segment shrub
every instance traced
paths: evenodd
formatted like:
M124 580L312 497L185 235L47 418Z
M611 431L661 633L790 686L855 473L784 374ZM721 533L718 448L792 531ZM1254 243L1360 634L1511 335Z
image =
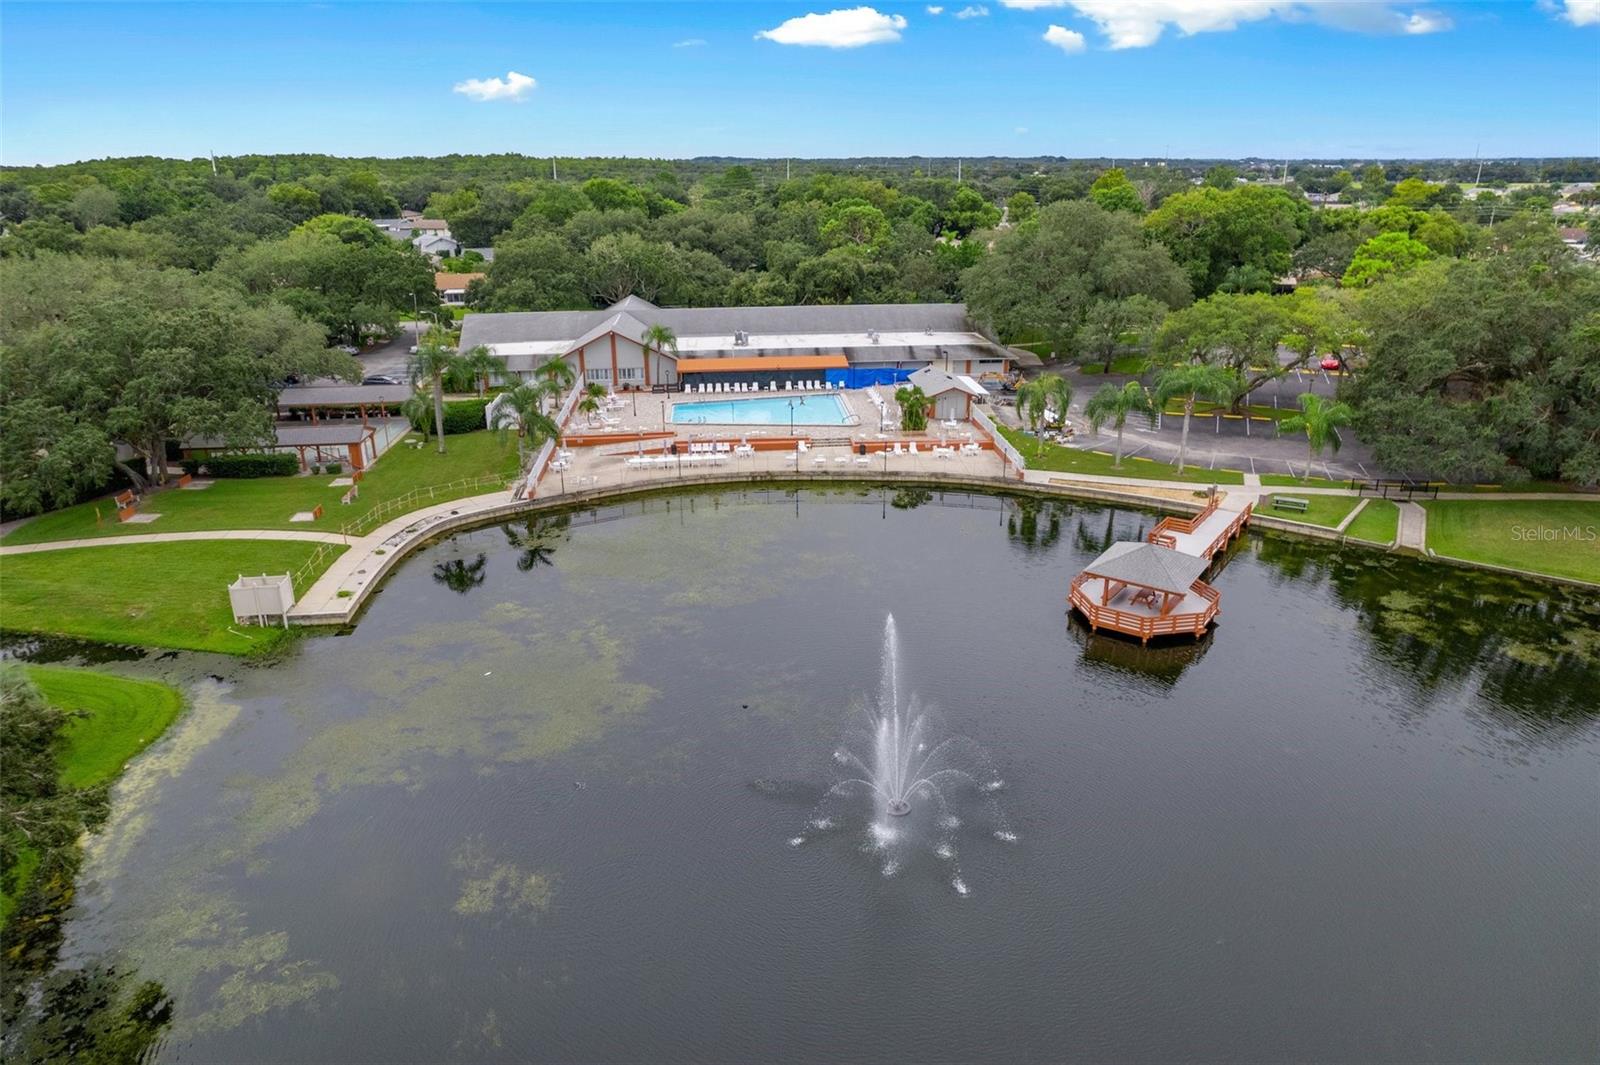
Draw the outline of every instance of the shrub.
M466 433L484 429L486 425L485 410L488 400L465 400L445 403L443 424L445 435L451 435Z
M187 459L182 462L184 470L192 475L203 471L211 477L244 479L277 476L292 476L299 471L299 463L296 455L286 452L211 455L202 459Z
M342 471L342 464L339 462L327 462L324 467L324 472L331 475L339 475Z

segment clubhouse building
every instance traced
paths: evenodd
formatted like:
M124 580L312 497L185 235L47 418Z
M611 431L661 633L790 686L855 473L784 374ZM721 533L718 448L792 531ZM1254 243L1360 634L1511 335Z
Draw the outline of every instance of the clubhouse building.
M582 380L616 389L674 390L697 385L752 385L759 387L826 380L829 386L854 387L905 380L911 372L931 367L945 374L975 379L987 374L1004 374L1018 362L1036 362L1036 355L999 345L972 325L962 304L805 305L710 308L662 308L631 296L603 310L468 314L462 321L461 351L482 345L505 362L508 377L527 379L550 358L565 358ZM676 336L676 352L645 343L652 326L665 326Z

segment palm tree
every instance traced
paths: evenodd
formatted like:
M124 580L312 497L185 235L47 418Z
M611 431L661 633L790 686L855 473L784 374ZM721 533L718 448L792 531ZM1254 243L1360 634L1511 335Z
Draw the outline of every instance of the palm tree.
M473 375L477 382L479 399L484 397L492 381L501 377L505 370L504 360L494 355L487 346L477 345L461 355L461 368Z
M901 409L901 429L907 431L920 431L926 429L929 400L927 396L919 386L907 385L896 390L895 398Z
M544 392L538 387L522 383L501 395L491 419L491 426L503 440L514 430L517 438L519 459L519 468L525 468L528 454L546 441L560 436L560 426L544 412Z
M543 396L550 400L553 408L559 407L560 396L575 383L577 376L575 368L563 356L553 356L534 369L534 375L538 382L537 386Z
M1043 439L1040 435L1040 427L1047 417L1049 411L1054 410L1063 420L1072 395L1071 386L1057 374L1045 374L1021 384L1017 391L1018 412L1029 424L1037 439L1037 449L1042 453Z
M426 379L432 389L433 409L433 430L437 438L437 449L439 454L445 454L444 431L443 377L459 365L459 358L445 345L442 335L431 330L412 359L410 377L413 387Z
M675 360L678 354L678 346L675 332L669 327L659 324L653 324L646 329L641 339L644 357L648 358L652 348L656 351L658 358L661 353L670 351ZM660 376L660 365L658 361L656 375L651 379L658 381Z
M1231 400L1238 387L1238 382L1232 373L1219 366L1191 363L1173 367L1163 372L1156 381L1155 402L1162 409L1173 398L1182 396L1183 402L1182 432L1176 470L1182 474L1184 467L1187 439L1196 402L1201 399L1219 403Z
M1123 431L1128 415L1135 412L1142 412L1153 417L1154 409L1147 391L1138 381L1129 381L1121 387L1111 384L1106 384L1090 398L1085 408L1085 414L1092 429L1097 433L1103 424L1110 422L1116 432L1116 445L1114 467L1120 467L1123 448Z
M1305 431L1308 443L1308 465L1305 479L1310 479L1310 463L1330 446L1336 453L1342 444L1336 428L1349 425L1353 419L1353 410L1348 403L1331 401L1308 391L1298 396L1302 413L1282 420L1278 423L1279 433Z

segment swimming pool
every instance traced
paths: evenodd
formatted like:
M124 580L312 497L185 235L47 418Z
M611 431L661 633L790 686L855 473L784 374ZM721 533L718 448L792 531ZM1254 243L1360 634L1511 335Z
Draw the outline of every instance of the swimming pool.
M756 425L789 425L791 418L791 402L794 425L842 426L851 423L850 410L838 395L823 393L789 397L768 397L676 403L673 408L672 421L676 424Z

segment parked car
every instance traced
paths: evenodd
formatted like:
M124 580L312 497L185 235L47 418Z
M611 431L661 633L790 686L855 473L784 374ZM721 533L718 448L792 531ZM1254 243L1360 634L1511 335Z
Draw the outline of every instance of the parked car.
M360 383L365 386L394 386L406 384L405 382L396 376L384 374L366 375Z
M1323 370L1337 370L1341 368L1340 360L1336 357L1330 355L1325 357L1321 360L1320 365Z

